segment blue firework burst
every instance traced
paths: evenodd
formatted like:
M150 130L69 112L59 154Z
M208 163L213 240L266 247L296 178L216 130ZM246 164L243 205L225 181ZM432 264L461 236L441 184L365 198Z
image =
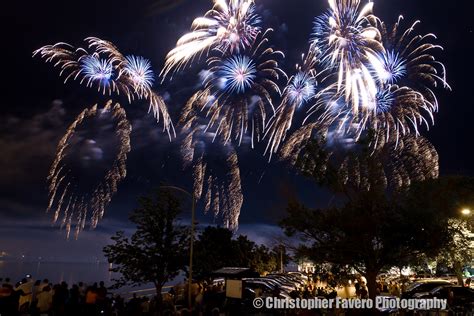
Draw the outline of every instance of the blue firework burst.
M382 83L387 84L393 84L402 78L407 74L406 60L400 56L400 54L392 50L388 50L383 54L377 55L378 63L372 63L375 69L377 76Z
M153 85L154 81L154 74L152 70L150 61L142 57L132 56L126 56L126 64L124 68L124 71L131 81L133 85L136 92L141 96L145 94L150 90Z
M113 73L113 65L111 61L107 59L102 59L94 55L88 55L81 59L81 70L88 85L90 85L93 83L98 83L100 88L102 86L107 87L112 79Z
M295 103L299 106L310 101L315 95L316 91L316 87L317 83L314 77L303 72L298 72L292 79L290 83L287 88L286 92L290 102Z
M376 113L385 113L390 111L394 105L396 100L396 96L394 92L389 88L384 88L386 89L381 89L377 92L376 97Z
M236 94L244 93L247 89L251 87L255 79L257 72L256 66L253 60L246 56L241 55L237 55L229 58L223 62L221 66L217 72L217 75L221 84L221 89L229 93L238 93Z

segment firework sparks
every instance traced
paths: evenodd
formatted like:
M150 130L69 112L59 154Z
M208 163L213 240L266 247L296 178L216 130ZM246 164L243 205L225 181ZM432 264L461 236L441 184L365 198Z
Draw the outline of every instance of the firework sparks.
M279 80L287 77L284 71L279 68L277 59L284 56L282 52L274 50L268 46L268 33L272 30L267 30L246 55L238 55L225 59L218 57L213 57L208 60L209 70L204 83L204 89L198 92L191 98L206 115L208 119L207 130L218 136L222 136L224 144L234 140L240 145L245 134L249 134L253 146L255 140L259 141L265 130L266 119L268 110L274 115L273 95L281 95Z
M415 30L420 21L414 22L411 26L406 29L402 28L403 17L401 15L397 21L390 30L386 24L378 20L375 21L375 25L380 31L383 44L385 48L384 54L378 58L380 66L376 66L376 72L381 80L388 78L389 83L395 83L401 85L406 85L419 92L437 109L438 104L435 93L431 89L438 88L441 84L442 88L451 89L447 82L445 66L433 56L435 51L443 50L442 46L434 44L430 41L437 39L434 34L421 35L416 33Z
M152 112L157 121L163 120L164 128L170 136L174 131L173 125L164 100L151 89L155 78L151 69L151 63L143 57L131 56L124 57L117 48L110 42L94 37L85 38L88 48L77 48L65 43L59 43L42 47L34 52L33 56L38 55L48 63L52 64L60 69L60 76L65 78L64 82L71 80L77 80L88 87L97 86L98 90L107 95L126 95L130 103L136 99L145 99L149 101L149 112Z
M116 192L118 184L126 177L126 166L127 154L131 151L130 140L131 126L122 107L118 104L113 105L110 100L102 110L96 105L89 109L85 109L68 128L66 133L59 143L57 149L56 156L49 173L48 179L50 200L47 210L48 212L54 210L54 215L53 220L55 224L63 213L63 218L61 222L61 227L65 227L68 239L74 224L76 228L75 235L76 239L85 226L86 220L90 216L90 224L92 228L96 227L99 221L104 215L105 209ZM118 139L119 149L112 165L103 178L90 193L85 195L77 190L71 178L70 169L66 164L65 159L69 155L68 150L71 145L71 141L76 134L78 129L85 121L105 114L109 113L116 123L116 136Z
M328 70L338 74L337 83L330 83L318 96L318 100L309 110L305 122L315 115L321 130L332 129L343 135L348 135L357 141L371 130L376 134L373 144L374 148L383 147L385 143L395 139L395 145L401 137L413 133L418 137L420 126L425 126L428 130L434 123L434 114L438 108L438 102L433 89L441 85L449 89L445 75L445 67L432 55L432 51L442 48L429 41L436 37L432 34L422 36L414 33L418 21L405 30L401 28L402 16L391 29L370 13L374 3L367 4L363 9L359 10L360 4L358 0L330 0L331 10L321 17L317 18L315 29L317 34L312 43L322 51L322 62ZM358 73L356 77L351 74L354 70ZM372 34L367 40L366 34Z
M374 3L370 2L361 8L360 0L329 0L330 11L315 20L313 44L322 52L322 63L328 67L337 70L337 92L345 94L345 101L352 104L352 111L356 114L360 111L369 111L374 108L374 102L377 91L376 83L371 73L370 58L383 51L383 47L380 41L380 34L377 28L372 26L369 21L376 18L371 14Z
M243 202L243 196L241 184L240 171L237 154L230 144L225 145L220 142L214 142L215 136L206 130L206 126L201 123L203 119L198 116L200 110L197 106L200 102L193 98L186 105L182 112L181 118L179 122L183 139L181 146L181 151L184 163L184 168L193 168L194 188L194 194L197 200L202 199L205 205L205 213L212 210L215 216L221 215L226 226L233 230L237 229L241 209Z
M261 30L260 26L261 18L255 12L255 6L252 0L215 0L213 9L206 13L204 17L200 17L194 20L192 27L193 31L181 37L178 41L176 47L168 53L166 60L165 66L162 72L163 80L171 71L177 71L185 66L191 61L198 56L215 48L224 55L228 53L233 54L251 46L254 42L258 34Z
M125 66L123 70L130 79L133 84L134 90L137 95L141 98L145 98L149 94L154 82L154 75L152 70L150 61L142 57L131 56L127 56Z
M310 102L316 95L316 90L317 84L315 66L317 62L317 58L314 49L310 49L309 55L303 57L303 64L296 66L297 74L289 79L287 86L283 92L283 97L280 106L276 109L276 113L270 121L265 135L268 139L267 145L265 153L269 153L271 158L273 154L277 153L280 145L285 138L292 125L294 115L296 110L300 107Z
M221 89L229 93L243 93L252 86L257 72L256 67L254 63L251 59L246 56L237 55L225 60L221 68L216 75L218 76L221 83Z
M403 136L396 142L387 142L376 151L371 154L351 147L336 147L319 131L315 132L316 125L309 124L297 130L285 143L282 148L281 157L292 165L298 167L303 174L308 174L324 182L329 177L336 175L339 182L331 185L336 185L335 189L348 194L362 190L368 191L374 187L383 187L393 192L407 188L413 182L436 178L439 174L439 158L434 146L424 138L411 135Z

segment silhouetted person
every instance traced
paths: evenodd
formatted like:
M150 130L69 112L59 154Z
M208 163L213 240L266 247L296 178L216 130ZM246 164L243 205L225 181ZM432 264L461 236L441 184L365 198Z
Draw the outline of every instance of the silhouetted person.
M37 300L36 309L39 314L45 314L50 312L52 308L53 296L52 290L51 289L49 285L44 287L42 291L37 294Z
M69 291L69 295L68 299L66 303L66 314L69 316L80 315L82 314L80 310L80 297L79 288L75 283Z

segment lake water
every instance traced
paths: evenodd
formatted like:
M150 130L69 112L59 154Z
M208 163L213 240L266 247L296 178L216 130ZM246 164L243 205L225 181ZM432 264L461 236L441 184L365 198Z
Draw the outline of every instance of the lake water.
M68 263L46 262L34 262L12 261L0 261L0 277L9 277L15 282L20 280L27 274L31 274L34 279L42 279L46 278L54 283L58 283L64 281L70 284L77 283L81 281L87 283L103 281L108 284L112 284L112 280L115 275L109 271L109 265L106 263Z
M91 284L97 282L104 281L107 286L113 285L113 278L118 278L118 274L113 273L109 271L109 264L104 262L92 263L70 263L48 262L0 261L0 278L4 278L9 277L13 283L18 282L28 274L32 275L32 279L43 279L47 278L50 282L56 284L64 281L70 285L75 284L82 281L87 284ZM146 294L144 290L151 289L151 293L154 291L152 283L135 288L129 287L125 287L116 291L119 293L128 293L132 291L138 291L141 293ZM167 285L174 285L184 280L184 277L178 277Z

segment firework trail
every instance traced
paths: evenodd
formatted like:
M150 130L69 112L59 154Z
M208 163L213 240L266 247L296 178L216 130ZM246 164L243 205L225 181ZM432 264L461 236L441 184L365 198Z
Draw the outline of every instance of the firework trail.
M446 79L444 65L435 59L432 53L443 48L430 42L436 38L433 34L421 35L415 34L416 22L407 29L401 27L402 16L393 27L389 28L375 16L371 14L373 3L369 3L360 10L360 0L330 0L330 11L315 20L315 36L311 43L313 47L321 52L320 64L324 72L333 73L334 81L329 74L321 81L325 84L318 91L315 102L309 109L303 124L313 121L323 133L330 130L358 141L374 131L376 137L372 141L373 151L382 148L393 140L396 146L401 138L409 134L420 135L419 129L422 125L428 129L434 124L434 115L438 108L438 102L433 89L441 86L449 89ZM277 147L279 137L275 137L276 142L269 142L270 149Z
M195 104L205 115L208 120L206 131L213 132L216 136L221 136L225 144L235 140L240 145L245 135L251 137L252 148L255 141L260 141L266 128L267 112L270 111L270 115L274 115L273 96L282 94L278 83L280 79L287 79L285 72L279 68L277 59L285 55L281 52L268 47L268 34L271 29L260 35L256 42L248 52L223 58L219 57L212 57L208 59L209 68L204 83L204 88L196 93L191 99Z
M383 22L379 20L375 20L375 27L380 30L382 42L385 49L383 53L374 64L376 73L379 80L385 83L398 83L402 82L422 92L431 102L437 106L436 96L431 89L437 87L441 84L445 88L449 88L446 78L446 70L444 65L436 59L432 52L439 50L444 50L442 46L434 44L430 41L438 39L433 33L422 35L415 33L415 28L421 21L417 21L405 29L402 28L403 16L400 16L397 22L390 28Z
M151 89L154 82L154 77L150 62L143 57L131 56L123 56L117 48L110 42L93 37L85 38L87 48L76 48L66 43L59 43L42 47L34 52L33 56L39 56L49 63L60 69L60 76L65 78L64 82L71 80L76 80L88 87L97 87L98 91L109 96L113 94L119 95L124 94L128 99L129 103L137 99L143 99L149 102L149 111L152 112L157 121L163 120L164 128L170 136L175 132L164 100Z
M194 194L196 199L204 201L205 208L205 213L212 211L215 217L220 216L223 218L225 226L235 231L238 227L238 222L241 208L243 204L243 196L241 184L240 171L237 154L230 144L225 145L220 142L214 142L215 135L213 135L206 130L206 126L199 122L203 120L198 116L199 109L196 106L195 100L191 99L186 105L184 109L179 123L183 140L181 146L181 151L185 168L192 168L194 181Z
M380 31L384 49L383 55L379 55L373 62L375 74L380 86L378 94L378 112L383 113L374 119L372 125L381 126L383 123L383 141L387 141L390 137L398 139L399 135L405 135L409 133L419 134L419 126L424 125L429 129L434 123L434 114L438 109L438 102L433 89L441 86L446 89L450 89L446 79L446 73L445 66L434 57L433 52L444 49L440 46L430 42L437 37L433 34L420 35L415 33L415 28L420 22L416 22L406 29L401 28L403 19L401 15L397 21L390 30L381 20L376 20L376 26Z
M89 109L85 109L68 128L66 133L59 143L57 148L56 157L51 167L48 178L50 200L47 211L54 211L54 223L57 223L62 213L61 227L66 227L67 237L69 238L73 225L75 228L75 237L77 238L81 230L85 228L86 222L89 218L91 227L95 228L104 214L106 206L110 203L112 196L116 193L118 184L126 177L126 166L127 154L131 151L130 141L131 126L126 116L124 109L118 104L113 105L110 100L102 110L96 105ZM71 175L70 167L66 164L65 159L69 156L68 151L71 146L71 141L77 133L77 129L86 121L105 114L110 114L116 123L116 136L118 140L119 148L111 168L107 171L104 177L89 194L80 193L76 188Z
M360 0L329 0L330 10L316 19L314 27L314 37L311 42L322 53L321 62L328 68L333 69L337 77L337 93L344 95L345 101L351 104L353 114L373 110L375 97L377 90L376 83L371 73L371 59L383 50L379 30L368 22L376 18L372 14L373 3L369 2L361 8Z
M174 49L169 52L160 76L163 81L200 58L206 59L202 88L193 95L181 111L180 126L181 151L185 167L193 169L195 198L203 200L206 212L222 215L227 226L236 230L243 200L237 153L233 148L249 138L253 149L255 141L267 140L265 153L271 157L278 153L282 159L317 177L336 175L341 179L340 188L348 187L367 190L381 184L389 190L398 191L413 182L437 177L439 168L437 152L427 140L419 136L421 127L430 128L439 105L434 91L439 87L448 88L444 65L433 56L442 47L432 43L436 38L433 34L419 35L414 32L418 22L404 29L401 18L389 28L372 13L374 3L370 1L365 5L359 0L329 0L329 11L316 18L309 51L290 79L279 66L285 54L272 48L269 42L270 29L264 31L253 0L214 0L214 7L203 16L194 20L191 31L179 39ZM175 133L165 102L152 89L155 80L149 61L141 57L125 56L110 42L91 37L86 39L86 48L77 48L65 43L46 46L34 52L58 68L65 81L74 80L108 95L125 95L130 103L135 100L147 100L155 117L164 121L164 129L170 134ZM89 197L78 194L70 179L70 172L64 161L71 138L84 120L97 115L97 106L85 110L72 125L58 147L57 157L48 178L51 197L48 210L55 210L55 222L61 215L69 236L74 219L77 235L85 225L87 214L91 212L91 226L95 228L118 185L125 175L125 159L130 147L129 142L130 126L120 105L112 108L110 101L104 111L111 112L119 123L117 134L123 144L113 167ZM290 133L299 109L305 109L302 124L294 133ZM361 154L361 147L366 145L365 140L370 140L368 153ZM281 80L287 85L280 90Z
M203 200L205 205L204 212L212 211L215 217L221 215L224 221L224 226L235 231L238 227L241 208L243 204L243 197L241 185L240 170L238 163L238 157L236 152L229 148L227 153L221 155L220 161L228 172L225 176L213 170L215 166L206 161L206 154L202 154L193 166L194 180L194 192L197 198Z
M297 167L303 174L310 175L323 183L327 184L328 179L337 180L334 189L338 192L343 192L349 195L356 194L362 190L368 191L372 188L378 188L383 187L393 192L409 187L411 183L439 177L439 158L434 146L424 138L411 135L401 137L399 141L386 143L383 147L372 153L368 152L362 148L354 147L338 147L331 143L326 137L315 131L315 126L310 124L302 127L289 138L282 147L281 157L292 165Z
M288 161L291 165L295 166L297 163L299 158L304 150L308 145L309 141L316 136L315 134L317 130L317 123L311 123L305 125L301 127L292 134L283 144L280 151L280 155L282 160Z
M379 151L373 155L362 156L353 154L345 158L339 167L339 176L343 181L342 185L364 190L368 191L373 187L377 187L381 184L391 191L398 191L407 188L414 182L437 178L439 175L439 158L437 153L432 144L422 137L416 137L412 135L408 135L400 138L399 143L388 143Z
M281 142L285 140L287 133L291 128L296 110L302 106L307 104L317 97L316 89L317 85L316 72L315 67L317 63L318 59L315 48L311 48L307 56L302 55L302 65L296 65L296 75L289 78L288 83L283 92L282 100L274 115L269 122L265 135L268 139L265 154L268 152L271 160L272 155L277 153Z
M213 50L217 50L223 55L238 53L242 50L252 46L258 34L261 30L260 26L261 20L260 16L255 13L255 6L253 0L214 0L214 7L203 16L195 19L192 25L192 32L186 34L179 39L175 48L168 53L164 68L161 74L164 80L169 73L178 71L196 58Z

